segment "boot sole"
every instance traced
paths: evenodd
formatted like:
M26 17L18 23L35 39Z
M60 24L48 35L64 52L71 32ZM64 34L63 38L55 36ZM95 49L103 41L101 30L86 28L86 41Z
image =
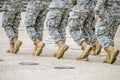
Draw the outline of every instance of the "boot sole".
M41 45L37 52L35 52L35 56L39 56L42 52L44 47L45 47L45 43L43 43L42 46Z
M63 58L64 53L68 50L69 47L68 46L64 46L62 51L59 50L56 57L57 57L57 59ZM59 53L59 51L60 51L60 52Z
M76 58L76 60L80 60L89 61L89 59L87 58L81 58L81 55L80 57Z
M105 60L104 59L103 63L109 63L109 61Z
M17 42L15 46L14 53L17 54L19 50L21 45L22 45L22 44L21 40L20 42Z
M119 50L116 51L116 52L110 60L110 64L113 64L117 59L118 53L119 55Z
M56 57L57 57L57 53L54 53L53 56ZM63 58L63 56L60 57Z

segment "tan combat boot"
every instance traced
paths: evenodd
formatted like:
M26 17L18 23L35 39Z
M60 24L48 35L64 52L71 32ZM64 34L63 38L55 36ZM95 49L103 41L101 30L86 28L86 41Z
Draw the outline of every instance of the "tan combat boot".
M58 57L56 58L58 59L63 58L63 56L65 52L66 51L67 51L69 47L64 43L61 41L60 41L57 43L59 47L59 49L56 55L55 53L54 56Z
M117 57L119 53L119 50L118 50L112 46L109 46L105 48L110 54L110 58L109 63L112 64L117 60Z
M16 38L13 39L14 45L14 53L17 54L22 44L23 43Z
M104 58L103 63L109 63L110 59L110 55L109 51L105 48L104 48L106 55L105 60Z
M96 51L95 49L95 55L99 55L101 51L102 46L100 44L98 41L95 41L95 47Z
M95 45L93 45L91 51L88 53L91 55L95 55L95 49L96 51Z
M57 57L57 53L56 51L53 55L53 57ZM59 47L57 51L59 51L60 48Z
M57 52L56 52L52 55L55 57L57 57ZM59 52L60 47L58 50ZM63 56L60 57L63 58Z
M55 57L57 57L57 52L56 52L52 55ZM59 46L58 50L58 52L60 48ZM63 58L63 56L60 57Z
M90 50L91 52L92 47L89 45L84 41L83 41L81 45L85 48L84 49L81 56L76 59L78 59L82 60L83 58L83 60L87 58L89 55Z
M7 49L7 53L14 53L14 44L10 44L10 46L8 50Z
M45 45L45 43L44 43L38 38L37 37L34 41L35 44L33 53L35 56L39 56L42 52Z

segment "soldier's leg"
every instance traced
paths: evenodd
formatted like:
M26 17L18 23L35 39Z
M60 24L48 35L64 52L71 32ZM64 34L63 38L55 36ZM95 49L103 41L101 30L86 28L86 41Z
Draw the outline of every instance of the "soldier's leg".
M69 12L67 11L69 10L65 10L61 20L60 26L58 28L58 32L59 32L61 36L61 39L65 44L66 40L66 29L65 29L67 25ZM57 55L57 51L54 55L55 58ZM60 57L62 58L64 54ZM58 50L59 52L60 47Z
M92 49L89 54L94 55L95 53L95 46L93 45L94 35L96 34L93 33L92 26L93 28L92 24L94 20L93 19L92 15L88 14L84 22L83 26L84 26L81 31L82 33L83 36L84 34L86 42L93 47L92 48ZM82 49L84 50L83 46Z
M15 17L13 23L14 21L13 26L14 32L15 32L17 36L18 34L18 28L20 24L21 16L21 12L16 12ZM23 43L19 40L17 39L19 38L15 38L13 39L14 45L14 53L17 53L19 51L20 47L22 44Z
M59 28L59 32L61 36L61 37L65 43L66 41L66 29L65 29L67 25L68 21L69 11L67 10L65 10L62 16L60 27L57 28Z
M41 8L42 4L41 5L40 7L40 3L42 3L38 1L38 2L31 0L28 4L27 8L26 17L25 23L26 25L27 32L29 36L33 41L34 42L34 46L33 55L39 56L40 52L41 54L41 49L44 45L44 43L42 41L40 33L43 33L38 31L41 31L37 29L41 26L38 26L38 23L35 22L39 19L39 15L42 7Z
M83 22L85 21L86 17L83 13L82 17L80 14L73 11L74 12L71 12L69 20L68 25L70 28L70 34L75 42L79 45L81 45L84 49L84 50L81 56L76 59L80 60L82 59L85 60L89 60L87 58L92 47L88 44L85 38L85 37L82 32L79 31L83 29L84 29L83 26Z
M87 33L85 34L89 36L87 36L88 38L88 42L91 46L92 44L92 50L90 52L90 54L95 55L96 55L100 54L101 50L101 46L97 40L96 35L95 37L95 32L94 28L95 26L95 22L96 22L94 18L94 13L89 13L91 14L88 14L85 24L85 26L84 26L87 31L84 31Z
M2 27L3 27L5 31L7 36L8 36L10 43L10 48L6 51L11 53L15 52L14 51L13 47L14 48L13 38L17 38L18 36L15 32L13 27L13 23L15 22L13 22L15 17L15 13L13 12L4 12L3 17Z
M56 10L58 9L52 9L54 10L50 10L47 15L46 20L45 22L47 27L48 27L49 31L50 34L54 41L58 44L59 48L59 50L57 52L57 56L56 56L58 59L62 57L65 52L68 48L68 46L64 43L65 41L64 42L62 37L64 36L60 34L62 33L59 32L60 27L59 29L61 22L61 21L63 14L63 10L58 10L60 9Z
M105 53L106 51L107 55L104 60L104 61L102 62L107 63L109 58L110 58L110 59L109 63L112 64L117 60L117 57L119 53L119 49L118 51L115 47L114 49L114 38L118 28L119 24L119 19L116 18L116 19L112 21L111 19L111 24L109 26L109 35L108 36L112 43L110 44L112 45L105 48Z
M30 0L27 6L25 19L25 23L27 32L30 38L34 41L35 37L39 37L39 36L36 31L35 27L36 25L36 21L39 15L40 11L40 7L39 6L40 2L35 2L37 1ZM37 7L38 7L38 8L37 9Z
M36 25L35 28L38 35L39 37L39 39L41 42L40 42L41 44L37 44L35 43L36 46L35 45L34 52L33 53L36 55L37 54L37 55L40 55L42 52L45 45L45 43L42 42L43 39L43 27L44 27L45 16L46 17L47 10L44 10L40 12L40 14L38 16L36 21ZM37 48L39 46L38 51ZM35 49L36 49L36 50ZM35 51L36 51L36 52Z
M116 27L118 27L119 23L118 25L118 20L117 22L115 18L111 19L104 18L100 18L97 23L96 26L96 33L98 40L102 46L103 46L105 51L107 55L103 62L113 64L116 60L119 53L119 49L118 51L115 47L114 49L114 41L113 43L114 40L113 39L115 35L116 31L116 30L111 32L114 32L114 35L111 35L110 33L111 29L114 30L114 27L117 29Z

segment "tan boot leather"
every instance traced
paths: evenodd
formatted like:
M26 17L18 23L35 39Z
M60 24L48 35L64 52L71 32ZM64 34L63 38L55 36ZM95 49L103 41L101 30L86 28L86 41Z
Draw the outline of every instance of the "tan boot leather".
M7 49L7 53L14 53L14 44L10 44L10 46L8 50Z
M95 46L92 46L92 48L90 52L88 53L91 55L95 55L95 49L96 51Z
M92 47L90 45L86 45L88 46L84 47L84 51L82 53L81 58L83 58L83 59L88 57L89 55L90 50L91 52Z
M95 49L95 55L99 55L101 51L102 46L100 44L97 40L95 43L95 47L96 51Z
M80 60L89 61L89 58L88 57L84 58L81 56L80 56L76 58L76 60Z
M106 56L104 60L103 59L103 63L109 63L110 59L110 54L108 50L106 49L104 49L106 54Z
M43 43L40 39L36 38L34 42L36 44L35 47L36 45L36 50L34 51L34 55L37 56L39 56L42 52L45 45L45 43Z
M66 51L67 51L69 47L61 41L60 41L57 43L59 47L59 49L56 56L58 60L59 59L64 57L63 56L65 52Z
M14 45L14 53L17 54L22 44L22 42L16 38L13 39Z
M115 63L115 62L117 59L118 53L119 55L119 50L118 50L112 46L109 46L105 48L110 54L110 58L109 63L111 64Z

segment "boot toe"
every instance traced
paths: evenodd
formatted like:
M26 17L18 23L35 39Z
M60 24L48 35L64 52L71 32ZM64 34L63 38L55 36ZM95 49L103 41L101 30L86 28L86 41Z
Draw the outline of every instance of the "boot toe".
M14 48L14 52L15 54L18 53L19 50L21 45L22 45L22 42L18 40L15 44Z

